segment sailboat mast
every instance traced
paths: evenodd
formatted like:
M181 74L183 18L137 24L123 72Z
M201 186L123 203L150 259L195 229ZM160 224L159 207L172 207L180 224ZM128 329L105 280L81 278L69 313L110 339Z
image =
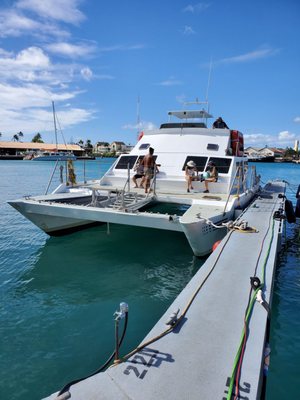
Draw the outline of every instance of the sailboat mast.
M137 140L139 140L140 132L140 96L138 96L137 105Z
M57 136L57 132L56 119L55 112L54 101L52 101L53 117L54 123L55 135L56 151L58 151L58 145Z

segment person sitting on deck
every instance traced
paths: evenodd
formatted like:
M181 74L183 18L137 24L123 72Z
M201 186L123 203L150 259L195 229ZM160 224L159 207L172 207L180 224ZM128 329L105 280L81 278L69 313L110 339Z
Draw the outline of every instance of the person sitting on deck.
M140 187L141 189L143 186L143 184L145 180L144 170L144 166L142 165L140 161L138 161L134 169L135 173L135 174L132 179L135 185L135 189L136 188ZM140 185L138 186L137 179L141 179Z
M208 186L208 182L217 182L218 178L218 171L216 166L211 160L208 164L209 170L209 176L205 178L204 182L205 186L204 194L205 193L209 193Z
M187 192L189 193L192 188L193 191L192 181L196 181L199 180L198 173L198 169L197 171L196 165L194 161L191 160L187 162L185 169L185 178L187 182Z
M226 129L224 128L229 129L227 125L224 120L220 117L218 117L216 121L215 120L212 126L212 128L224 129Z

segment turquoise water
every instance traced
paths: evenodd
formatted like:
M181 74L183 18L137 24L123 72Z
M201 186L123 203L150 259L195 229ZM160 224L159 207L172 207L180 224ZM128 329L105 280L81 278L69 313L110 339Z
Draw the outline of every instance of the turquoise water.
M29 194L39 194L45 192L54 162L32 163L28 161L0 161L0 291L1 295L0 346L0 399L23 400L39 399L57 390L70 380L86 375L100 367L114 348L114 331L113 314L118 308L120 301L126 301L129 305L129 324L123 350L125 352L137 345L199 268L204 261L195 258L181 233L112 225L108 235L105 225L58 238L50 238L9 206L5 201ZM271 328L271 363L267 387L267 399L298 398L297 382L300 359L300 322L297 316L300 303L299 240L299 229L291 224L287 229L287 246L281 253L277 270ZM291 182L293 192L300 179L299 166L288 164L256 164L265 182L268 178L284 178ZM96 177L104 173L113 160L107 159L85 162L86 175ZM83 176L83 162L76 162L76 174ZM294 193L290 197L294 201Z

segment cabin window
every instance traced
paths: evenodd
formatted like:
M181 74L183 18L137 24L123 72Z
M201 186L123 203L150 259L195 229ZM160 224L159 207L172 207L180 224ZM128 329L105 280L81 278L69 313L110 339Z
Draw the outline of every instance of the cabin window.
M210 157L209 160L215 164L217 168L219 173L223 173L226 174L230 171L229 170L231 163L231 159L227 158L222 158Z
M139 150L144 150L149 148L150 146L150 144L148 143L144 143L139 146Z
M217 151L219 150L219 146L218 144L214 144L208 143L207 146L207 150L212 150Z
M160 129L175 128L205 128L207 127L205 123L201 122L182 122L178 123L168 122L170 123L165 123L160 125Z
M138 157L139 156L124 155L126 156L121 156L121 157L118 162L116 166L115 165L115 169L127 169L129 163L129 168L132 169Z
M146 155L141 155L139 156L138 157L138 158L136 162L137 164L137 162L141 162L145 156ZM157 156L158 155L153 155L154 160L156 163Z
M191 160L195 162L197 170L200 171L204 171L204 170L208 157L191 156L187 156L183 166L182 169L184 172L187 162L191 161Z

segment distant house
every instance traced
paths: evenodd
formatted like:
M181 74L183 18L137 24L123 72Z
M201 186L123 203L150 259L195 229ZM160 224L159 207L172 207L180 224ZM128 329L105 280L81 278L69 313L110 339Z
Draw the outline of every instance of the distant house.
M259 150L259 153L261 156L274 157L276 158L283 157L284 153L284 151L283 149L273 148L266 147Z
M25 154L29 152L46 151L68 151L72 152L76 155L81 156L84 150L78 145L70 144L57 144L57 146L53 144L46 143L28 142L1 141L0 142L0 154L7 155Z
M125 145L125 146L123 150L124 153L130 153L130 151L135 147L131 145Z
M107 142L97 142L94 146L94 152L102 154L103 153L107 153L111 152L111 147L109 143Z
M120 152L124 152L124 151L126 148L127 147L124 142L115 141L111 143L110 148L111 146L111 151L113 151L117 153Z
M277 148L264 147L264 148L251 147L247 147L245 150L245 155L246 155L251 158L262 158L267 157L280 158L284 156L284 154L285 150Z
M246 155L250 157L255 157L255 158L260 156L259 152L260 150L260 148L252 147L247 147L244 151L245 155Z

